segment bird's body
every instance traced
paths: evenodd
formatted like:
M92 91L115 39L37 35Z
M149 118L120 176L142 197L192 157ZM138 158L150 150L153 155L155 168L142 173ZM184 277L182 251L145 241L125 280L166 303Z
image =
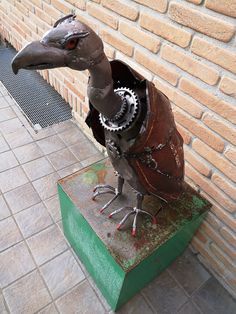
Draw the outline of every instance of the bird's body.
M156 89L154 85L121 61L116 60L111 62L110 61L114 85L114 89L118 89L124 87L134 92L140 100L140 106L142 109L140 116L129 129L121 132L116 132L104 129L99 120L99 113L90 103L90 112L87 119L87 124L92 128L94 136L100 144L106 146L109 157L115 170L137 191L143 194L152 194L167 201L178 198L182 190L183 175L184 171L183 146L183 141L176 127L168 98L162 93ZM149 165L147 164L148 156L152 156L153 160ZM150 155L147 149L154 149Z
M88 95L90 102L90 111L86 121L92 129L95 139L101 144L106 146L109 157L114 168L118 174L118 188L105 185L95 187L95 193L93 198L105 193L111 193L116 195L103 207L101 212L111 204L122 192L124 180L126 180L137 193L137 206L128 208L132 211L125 215L118 227L119 229L131 214L135 215L132 234L135 235L137 217L139 213L150 214L142 210L142 202L144 195L152 194L165 201L170 201L179 197L181 193L184 173L183 140L176 128L169 100L163 93L156 89L154 85L121 61L114 61L110 63L104 53L101 39L87 26L75 20L75 16L70 15L57 21L52 29L45 34L41 41L32 42L17 54L12 63L13 72L17 73L20 68L29 69L45 69L66 66L79 71L88 69L90 76L88 87ZM110 217L124 209L122 208L110 214Z

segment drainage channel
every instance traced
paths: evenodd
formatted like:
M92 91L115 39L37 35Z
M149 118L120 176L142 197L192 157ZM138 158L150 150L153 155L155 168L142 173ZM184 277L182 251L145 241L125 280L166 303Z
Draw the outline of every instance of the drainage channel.
M71 108L59 94L35 71L20 70L17 75L14 75L11 68L11 61L16 54L16 50L10 46L6 46L0 43L0 80L18 104L26 117L35 129L44 128L72 118Z

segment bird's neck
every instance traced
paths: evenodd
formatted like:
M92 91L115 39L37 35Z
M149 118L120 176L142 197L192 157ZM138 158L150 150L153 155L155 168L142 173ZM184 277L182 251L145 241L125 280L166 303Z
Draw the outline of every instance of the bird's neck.
M101 113L108 118L113 118L119 111L121 107L122 102L120 97L114 93L113 86L113 82L111 68L110 64L105 54L100 63L97 64L90 68L89 67L90 77L87 93L88 93L88 97L93 106Z

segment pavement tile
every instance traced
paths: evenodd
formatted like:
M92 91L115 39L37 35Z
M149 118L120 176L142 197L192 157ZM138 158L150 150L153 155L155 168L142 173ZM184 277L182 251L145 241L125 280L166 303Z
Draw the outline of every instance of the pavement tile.
M56 304L58 308L60 313L72 314L77 313L83 314L88 313L105 314L105 310L100 302L98 298L89 284L87 280L77 286L73 289L67 294L63 296L56 301Z
M212 276L205 270L205 269L197 260L195 256L193 254L188 248L180 257L176 259L168 269L170 272L174 277L180 284L189 295L190 295Z
M43 154L42 152L36 143L31 143L14 149L13 151L17 158L20 163L22 164L38 158L43 156Z
M38 203L40 204L33 205L33 206L22 211L15 215L15 218L18 225L24 237L25 238L26 238L44 229L53 223L53 221L45 207L43 203Z
M33 181L45 176L53 172L54 172L54 170L50 163L45 157L41 157L41 158L31 161L23 165L22 166L28 177L31 181Z
M41 267L40 270L45 281L53 297L53 298L57 298L64 294L70 289L80 282L85 279L85 277L81 269L72 254L68 249L67 251L61 254Z
M187 302L187 297L184 292L177 284L167 271L164 271L152 282L146 287L142 290L146 297L151 303L156 312L161 314L164 313L169 313L171 314L177 312L183 304Z
M13 96L12 98L8 92L7 90L7 94L5 96L6 101L7 101L10 106L15 106L16 104L15 99L14 101Z
M236 312L236 300L233 299L230 295L219 283L216 279L212 277L212 278L207 281L199 290L195 292L192 298L194 302L200 309L204 314L214 313L215 314L220 314L224 313L231 314L235 314Z
M41 149L44 153L45 154L49 154L62 149L66 147L65 146L64 142L60 139L58 135L54 135L38 141L37 143Z
M89 157L98 153L98 151L95 147L91 142L87 141L86 143L82 142L78 142L77 144L70 146L70 149L77 158L81 161L88 158L89 155Z
M3 314L8 314L9 312L7 310L5 302L2 294L0 292L0 313Z
M11 214L11 212L10 212L6 203L3 197L3 196L0 195L0 220L1 220L10 216Z
M178 314L200 314L203 313L199 311L194 304L190 301L189 300L186 304L185 303L178 312Z
M9 133L5 135L5 138L12 149L16 148L17 147L25 145L32 142L33 140L26 128L22 128L14 132Z
M37 141L44 138L51 136L56 134L55 130L51 127L46 127L48 128L44 128L36 132L31 128L29 130L34 140Z
M1 153L0 158L0 172L2 172L11 168L15 167L19 164L15 156L12 151L7 151L3 153Z
M58 171L58 173L61 179L62 178L63 178L74 173L83 168L83 167L80 162L78 162L65 168Z
M36 314L56 314L58 313L57 309L56 309L54 304L52 302L51 304L45 307L45 308L41 310Z
M58 195L54 195L54 196L44 201L44 203L48 211L52 217L55 222L57 222L61 219L60 204Z
M56 194L57 194L57 182L59 179L60 178L58 174L57 173L53 173L37 180L32 182L32 183L42 200L45 200L51 197Z
M3 136L0 135L0 153L4 152L5 151L9 150L9 147L7 143L3 137Z
M5 98L5 96L4 98L1 94L0 99L0 109L6 108L10 106L8 102Z
M21 121L17 118L12 119L7 121L0 122L0 131L5 135L9 133L15 132L21 130L23 127Z
M135 296L128 302L117 311L116 312L110 311L109 314L117 313L118 314L154 314L154 312L149 306L142 295L140 294L138 294Z
M21 186L4 194L4 196L13 214L18 212L22 210L40 202L40 198L38 194L33 187L31 183L27 183L27 184Z
M22 239L22 237L19 231L15 222L12 217L10 217L0 221L0 251L2 251L15 244L21 241Z
M13 111L11 107L9 107L1 109L1 105L0 107L0 122L15 118L16 116L15 112Z
M61 232L57 226L55 225L54 225L27 239L27 242L34 257L38 265L41 265L64 251L68 248L68 246Z
M64 132L65 130L70 129L77 128L78 130L78 127L73 120L68 120L61 122L53 125L53 130L54 128L55 132L60 133Z
M79 142L84 142L88 141L88 139L83 133L76 125L75 127L68 129L65 131L60 133L59 136L64 142L67 146L69 146L75 144Z
M68 148L58 151L53 153L47 156L50 161L55 169L58 170L62 169L66 167L76 163L78 161Z
M12 314L16 314L23 313L32 314L38 311L44 307L51 302L51 298L41 277L38 271L35 271L31 273L18 280L14 283L5 289L3 291L4 296L11 313Z
M22 242L8 249L1 253L0 258L0 284L1 288L3 288L10 284L14 281L26 274L35 268L35 265L26 245L24 242Z
M101 153L99 153L94 155L90 157L89 157L86 159L82 161L81 162L82 166L85 167L86 167L105 158L103 154Z
M26 184L28 181L28 180L25 174L21 168L20 166L8 170L1 173L0 174L0 188L3 193L6 192L7 192L19 186Z

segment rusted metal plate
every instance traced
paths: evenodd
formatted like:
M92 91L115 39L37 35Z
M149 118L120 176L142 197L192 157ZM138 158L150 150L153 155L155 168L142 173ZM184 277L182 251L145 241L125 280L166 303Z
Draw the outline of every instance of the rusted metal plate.
M122 231L117 231L116 227L118 223L123 217L125 213L121 212L111 219L107 218L109 213L123 206L136 206L136 194L126 183L124 187L124 194L117 199L103 214L99 213L99 209L111 198L110 194L98 196L96 201L92 201L93 189L96 184L109 184L116 187L117 183L117 178L108 159L105 159L84 169L59 181L61 187L92 228L93 230L102 241L114 259L121 267L126 272L128 272L148 256L150 255L175 234L181 227L206 211L211 205L187 185L184 193L179 200L164 206L159 213L162 203L156 197L146 196L144 203L144 209L157 216L157 224L154 226L148 217L139 216L137 237L133 238L131 234L131 220L127 222Z

